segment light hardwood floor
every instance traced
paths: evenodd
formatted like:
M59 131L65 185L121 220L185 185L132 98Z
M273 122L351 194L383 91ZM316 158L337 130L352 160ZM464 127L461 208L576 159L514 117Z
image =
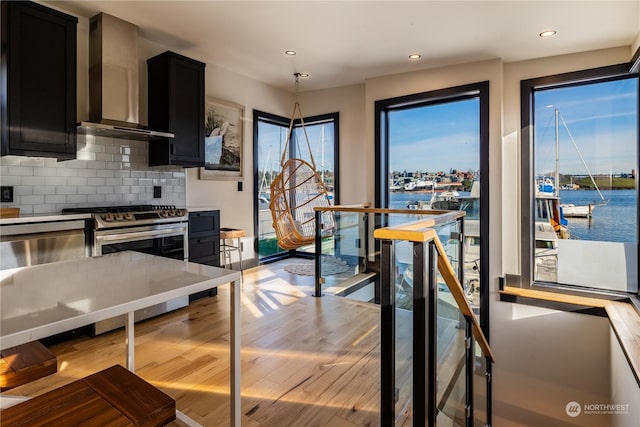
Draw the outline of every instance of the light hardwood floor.
M329 295L319 298L313 297L313 277L293 275L284 271L284 265L304 260L289 260L244 271L242 299L242 426L374 426L379 424L379 309L375 306ZM136 373L176 399L178 409L205 426L225 426L229 424L229 326L228 285L219 288L219 296L197 301L185 308L136 325ZM125 364L124 330L119 330L93 338L84 337L52 346L59 363L59 373L12 390L8 394L37 395L114 364ZM181 426L180 421L170 425Z

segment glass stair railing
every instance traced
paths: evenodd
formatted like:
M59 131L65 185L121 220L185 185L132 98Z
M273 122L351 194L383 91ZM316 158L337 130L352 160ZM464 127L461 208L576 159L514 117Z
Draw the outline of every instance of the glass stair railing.
M470 302L461 283L466 283L463 247L463 212L377 209L364 206L336 206L316 211L316 230L322 230L322 220L330 210L336 227L331 234L316 235L316 296L327 293L379 304L381 312L381 425L460 426L491 425L491 367L494 359L476 316L479 308Z

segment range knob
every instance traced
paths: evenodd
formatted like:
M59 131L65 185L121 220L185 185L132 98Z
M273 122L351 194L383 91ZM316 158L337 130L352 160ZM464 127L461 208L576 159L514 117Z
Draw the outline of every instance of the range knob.
M159 215L164 218L168 217L168 212L164 210L163 210L159 212Z
M124 217L122 213L116 213L115 215L115 219L119 221L121 221L125 218Z
M108 213L102 216L105 221L110 222L115 220L115 218L113 214L112 213Z
M135 220L135 219L134 215L130 212L128 212L124 214L124 219L127 220Z

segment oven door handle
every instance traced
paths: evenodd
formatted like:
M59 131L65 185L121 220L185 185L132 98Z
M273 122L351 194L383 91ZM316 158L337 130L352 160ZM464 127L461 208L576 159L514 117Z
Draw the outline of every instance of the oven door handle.
M186 232L186 227L173 227L175 228L158 229L143 231L136 231L105 235L96 235L95 238L96 243L104 244L109 243L125 242L130 241L143 240L151 238L174 236L184 236Z

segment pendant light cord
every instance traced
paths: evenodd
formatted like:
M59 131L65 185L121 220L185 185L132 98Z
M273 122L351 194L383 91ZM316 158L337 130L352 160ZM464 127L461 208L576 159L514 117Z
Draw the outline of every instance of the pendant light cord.
M281 159L281 166L284 166L287 153L287 149L291 140L296 113L297 111L300 121L301 127L304 133L305 139L309 153L310 162L314 171L316 168L315 160L312 152L302 113L298 100L299 78L302 73L297 72L294 73L295 81L295 100L294 107L290 121L290 123ZM298 145L298 157L300 152L300 148Z
M294 84L295 92L295 98L296 104L298 101L299 83L299 78L301 75L301 73L297 72L295 74L294 72L295 82L295 86Z

